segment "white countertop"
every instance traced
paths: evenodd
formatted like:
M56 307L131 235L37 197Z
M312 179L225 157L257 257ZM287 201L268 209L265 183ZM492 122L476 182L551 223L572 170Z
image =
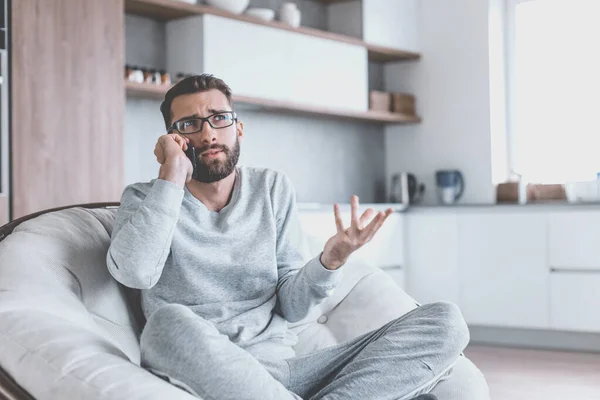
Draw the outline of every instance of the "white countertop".
M489 204L481 203L470 204L460 203L452 205L420 204L412 205L408 206L400 203L360 203L359 208L362 212L368 208L372 208L377 211L391 208L396 212L416 212L420 213L433 211L436 212L458 212L481 211L539 211L551 209L562 210L600 209L600 202L587 202L571 203L564 201L546 201L548 202L528 203L524 204L508 203ZM311 211L329 211L333 212L333 204L328 203L306 202L297 202L298 208L302 212ZM341 211L350 211L350 203L340 203Z
M396 212L403 212L407 210L406 205L399 203L359 203L359 210L363 211L369 208L372 208L377 211L384 210L388 208L392 208ZM320 203L298 202L297 204L299 211L329 211L333 212L333 204L324 203ZM350 211L350 203L340 203L340 211Z

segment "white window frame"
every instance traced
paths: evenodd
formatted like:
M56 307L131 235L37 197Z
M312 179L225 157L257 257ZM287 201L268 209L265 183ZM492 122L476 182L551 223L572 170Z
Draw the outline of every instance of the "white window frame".
M516 123L516 67L517 63L516 56L516 8L519 4L533 1L540 2L553 0L503 0L505 6L504 23L505 33L504 31L505 51L504 55L505 73L505 113L506 149L507 171L508 177L513 174L522 174L524 171L519 170L517 157L518 153ZM566 183L558 180L554 183Z
M515 24L516 8L518 4L533 1L544 1L542 0L506 0L506 8L505 23L506 29L505 33L506 87L506 113L507 155L508 174L515 173L522 174L517 165L516 130L515 126L516 120L516 96L515 92L516 78L516 61L515 57L516 49Z

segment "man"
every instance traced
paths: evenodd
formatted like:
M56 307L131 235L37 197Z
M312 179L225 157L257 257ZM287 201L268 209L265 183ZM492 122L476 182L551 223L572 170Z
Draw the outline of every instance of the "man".
M186 78L169 90L161 106L167 132L158 139L154 152L160 167L157 180L128 186L122 196L107 257L108 268L113 276L124 285L142 289L142 303L147 322L141 337L142 366L205 399L411 399L429 391L438 381L446 376L468 341L468 331L457 307L447 303L426 304L374 331L342 344L297 357L292 349L298 339L287 328L287 323L302 320L311 308L329 296L341 280L344 265L353 252L371 240L392 210L376 213L371 208L359 217L357 196L351 198L351 225L343 226L338 205L333 206L337 233L327 241L322 252L306 262L300 252L301 232L292 184L284 174L271 170L237 166L244 127L233 110L231 89L222 81L209 74ZM185 152L193 147L195 152L196 169Z

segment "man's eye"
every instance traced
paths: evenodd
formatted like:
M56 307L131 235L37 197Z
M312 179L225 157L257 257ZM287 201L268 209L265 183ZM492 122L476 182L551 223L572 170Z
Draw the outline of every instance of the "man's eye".
M214 116L214 119L218 121L222 121L227 119L227 116L224 114L218 114Z
M187 121L183 121L182 123L182 127L184 128L188 128L194 125L195 121L191 120Z

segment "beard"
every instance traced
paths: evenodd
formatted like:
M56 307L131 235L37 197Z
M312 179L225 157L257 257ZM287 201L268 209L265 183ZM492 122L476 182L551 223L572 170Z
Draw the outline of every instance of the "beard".
M215 182L223 179L230 175L234 170L238 162L240 153L240 148L239 137L237 137L232 149L225 145L221 145L215 144L196 149L197 158L196 159L196 172L193 178L200 182L207 183ZM225 155L225 160L215 159L202 159L201 154L206 151L214 149L219 150Z

